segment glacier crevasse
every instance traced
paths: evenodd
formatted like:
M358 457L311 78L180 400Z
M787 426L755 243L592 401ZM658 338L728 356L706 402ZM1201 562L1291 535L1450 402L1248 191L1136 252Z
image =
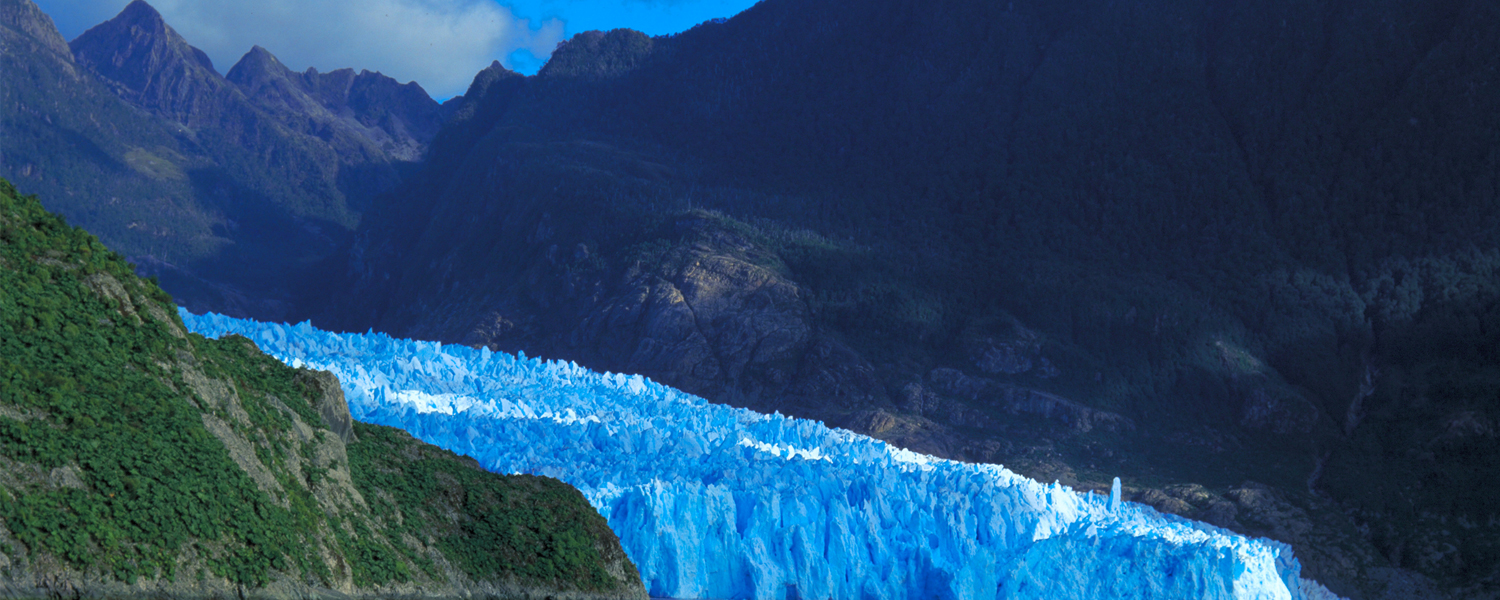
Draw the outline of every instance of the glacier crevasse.
M1256 600L1337 598L1320 585L1300 577L1300 566L1285 543L1247 537L1129 503L1043 484L994 465L969 464L921 455L821 423L718 405L634 375L595 373L569 362L545 361L458 346L391 338L381 333L337 334L299 325L265 323L178 310L191 331L210 337L239 333L287 364L333 371L341 382L354 419L403 428L422 440L476 458L489 471L549 475L577 487L608 521L639 570L651 596L676 598L835 599L1227 599Z

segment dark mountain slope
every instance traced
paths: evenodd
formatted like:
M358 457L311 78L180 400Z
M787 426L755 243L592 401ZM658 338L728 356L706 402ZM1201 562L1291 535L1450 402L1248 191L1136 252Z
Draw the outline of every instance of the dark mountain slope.
M1500 9L1483 2L1274 3L1194 2L764 1L734 18L658 39L627 31L582 33L557 50L537 78L481 74L461 110L484 115L440 132L424 174L371 209L350 252L349 277L317 319L321 324L537 352L611 370L637 371L722 401L828 420L928 452L1008 464L1034 476L1097 486L1121 472L1141 502L1294 543L1318 580L1355 597L1410 594L1426 575L1456 594L1493 593L1500 574L1497 491L1482 474L1500 454L1492 308L1500 304L1491 276L1500 259L1497 187Z
M70 55L56 54L56 32L49 23L6 28L26 52L7 52L8 72L29 74L30 82L3 90L16 99L3 114L6 122L0 147L8 153L0 168L26 189L45 193L53 206L119 247L148 273L157 274L188 306L270 318L284 315L311 266L344 243L372 196L392 188L424 150L443 117L442 109L414 84L402 85L379 74L344 71L302 78L313 82L306 102L291 104L257 97L253 77L232 81L218 74L205 55L174 32L148 4L137 0L115 18L74 39ZM15 14L41 14L28 0L6 0ZM246 56L249 63L263 62L260 49Z
M422 159L428 142L436 133L444 118L443 110L415 83L401 84L381 74L362 71L357 74L351 69L341 69L328 73L318 73L314 68L300 74L290 71L265 49L256 46L231 69L225 78L240 88L251 102L273 114L284 113L283 122L293 122L298 118L308 121L302 127L305 133L327 139L335 135L330 129L348 130L348 135L373 142L386 154L397 160L414 161Z
M0 179L0 568L0 593L8 597L210 598L407 597L645 598L638 576L605 522L575 489L550 478L488 474L473 461L422 443L397 430L352 422L337 380L327 373L288 367L262 354L242 336L213 340L186 333L169 295L133 274L122 258Z
M25 0L0 1L2 14L21 18L0 23L0 36L6 47L0 56L6 76L0 88L5 110L0 111L0 169L27 189L46 193L58 209L66 208L76 221L107 236L111 242L140 254L167 254L164 248L174 248L172 255L203 256L217 252L226 240L212 235L213 218L194 201L190 174L207 161L190 153L184 143L164 123L121 101L101 82L76 63L51 22L34 4Z

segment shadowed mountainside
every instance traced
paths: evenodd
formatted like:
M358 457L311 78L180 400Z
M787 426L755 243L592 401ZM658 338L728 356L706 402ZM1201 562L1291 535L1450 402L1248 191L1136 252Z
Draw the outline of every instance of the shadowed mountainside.
M253 48L226 77L220 75L203 52L189 45L146 2L133 1L117 16L64 45L50 19L29 0L3 0L4 85L0 87L0 174L47 198L50 207L84 225L131 258L145 274L158 275L181 301L192 308L280 319L297 299L309 268L344 244L373 195L391 189L422 154L444 117L444 110L415 84L400 84L377 73L344 71L291 73L263 49Z
M321 325L472 344L577 360L593 369L638 372L723 402L825 420L929 453L1005 464L1031 476L1102 488L1117 473L1137 502L1295 544L1314 578L1355 598L1493 595L1500 584L1499 490L1485 474L1500 455L1500 373L1497 368L1500 146L1499 9L1486 2L1056 2L764 1L734 18L658 39L626 30L580 33L557 50L539 76L524 78L494 66L479 75L436 140L424 170L370 208L327 298L303 311Z

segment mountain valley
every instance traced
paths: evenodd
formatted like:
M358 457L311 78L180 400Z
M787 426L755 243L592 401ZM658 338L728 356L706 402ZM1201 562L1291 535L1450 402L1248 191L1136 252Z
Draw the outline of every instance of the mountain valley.
M1483 2L1210 2L765 0L739 15L664 37L623 30L577 33L532 77L492 64L463 95L440 105L417 87L363 71L292 72L258 46L223 76L142 1L68 44L29 0L0 0L5 72L28 76L0 90L0 173L125 254L188 309L433 340L569 360L599 371L636 373L721 403L815 419L935 456L1002 464L1030 477L1103 491L1120 475L1129 501L1294 545L1310 576L1349 598L1473 598L1500 595L1500 490L1491 474L1500 454L1500 117L1490 108L1500 102L1500 9Z

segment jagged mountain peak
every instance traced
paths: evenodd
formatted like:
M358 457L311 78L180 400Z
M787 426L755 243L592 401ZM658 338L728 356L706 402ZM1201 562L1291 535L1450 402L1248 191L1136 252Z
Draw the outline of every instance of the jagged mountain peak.
M496 60L492 64L478 72L464 94L451 100L455 110L459 113L473 113L489 94L491 89L495 87L497 83L509 81L513 82L524 81L525 76L510 70Z
M438 106L417 84L401 84L379 72L342 68L323 73L311 67L299 72L290 69L265 48L256 45L230 69L225 79L241 90L252 104L265 111L301 115L320 123L314 135L335 136L334 131L340 131L371 143L389 156L406 161L419 159L443 118Z
M57 30L53 21L32 0L0 0L0 27L6 27L30 36L52 51L71 59L71 54L66 41Z
M248 93L253 95L254 91L272 80L284 80L295 74L286 67L270 52L259 45L255 45L229 70L225 77L229 81L241 87Z
M336 74L350 70L346 69L323 75L311 68L304 72L296 72L287 67L269 51L256 44L226 73L226 79L240 89L253 104L265 110L313 116L324 121L334 119L348 87L347 82L332 94L319 93L320 84L325 80L339 79ZM352 72L345 79L352 78Z
M117 87L117 92L126 100L184 123L202 121L209 104L224 91L225 83L206 54L190 44L166 23L155 9L142 0L135 0L112 19L90 29L69 44L76 61L90 68Z
M79 50L78 44L83 41L85 46L90 45L86 39L92 37L93 41L103 41L99 38L118 38L123 33L128 33L134 45L147 44L160 45L182 55L199 66L218 74L207 54L190 45L170 26L156 9L143 0L134 0L121 11L116 17L86 32L73 42L75 55Z
M269 51L263 47L257 44L252 46L252 48L242 57L241 61L252 60L267 61L274 63L279 64L279 60Z
M477 73L463 97L472 99L482 95L487 88L497 80L510 76L520 75L503 66L499 61L495 60L489 66Z
M129 25L148 27L155 29L162 30L167 28L165 21L158 11L143 0L134 0L117 15L116 20Z

